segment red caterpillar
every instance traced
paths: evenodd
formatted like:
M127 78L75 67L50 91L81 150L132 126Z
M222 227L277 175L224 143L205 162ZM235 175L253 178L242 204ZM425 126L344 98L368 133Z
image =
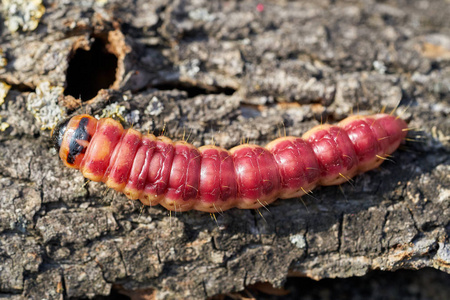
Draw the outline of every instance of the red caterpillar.
M90 180L105 182L107 186L124 193L129 199L138 199L146 205L160 204L169 210L184 211L192 209L208 212L224 211L233 207L244 209L254 209L268 204L279 198L291 198L300 196L319 185L334 185L341 184L357 174L378 167L388 155L394 152L407 135L407 123L392 115L378 114L370 116L352 116L340 122L337 126L325 125L317 126L305 133L302 138L294 137L284 137L274 140L265 147L246 144L235 147L229 151L213 145L202 146L198 149L183 140L175 142L164 136L156 137L151 134L144 135L133 129L125 130L119 122L109 118L97 120L89 115L79 115L59 124L54 130L53 138L61 158L66 166L78 169Z

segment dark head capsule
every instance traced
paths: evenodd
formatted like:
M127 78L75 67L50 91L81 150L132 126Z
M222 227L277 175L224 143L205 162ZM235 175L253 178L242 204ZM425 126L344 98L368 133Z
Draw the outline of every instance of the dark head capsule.
M52 139L53 145L56 149L58 151L60 150L62 142L63 142L64 133L66 132L67 126L70 120L70 118L67 118L67 119L60 121L55 127L52 131Z
M91 116L87 115L79 115L63 121L57 125L53 131L52 137L54 145L59 152L59 156L67 166L78 169L89 144L97 128L97 120Z

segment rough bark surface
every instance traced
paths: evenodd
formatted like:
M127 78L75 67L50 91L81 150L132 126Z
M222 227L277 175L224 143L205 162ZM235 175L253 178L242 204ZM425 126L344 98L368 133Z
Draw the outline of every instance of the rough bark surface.
M430 267L450 273L450 118L450 12L448 1L362 1L162 1L121 0L69 2L61 1L44 1L45 11L36 30L11 32L6 25L1 28L1 58L0 81L12 86L0 108L0 236L0 295L33 299L51 299L108 296L112 289L155 291L156 298L201 298L240 290L259 281L281 286L288 276L306 276L314 279L361 276L372 270L420 269ZM381 168L356 177L352 183L336 187L317 188L312 197L277 201L266 210L233 210L217 215L217 222L208 214L193 211L171 215L161 207L142 207L98 183L86 183L79 172L65 168L51 149L49 130L41 130L43 120L62 107L69 113L87 112L100 115L115 112L140 131L165 129L165 134L176 139L186 137L197 146L214 142L228 148L237 145L243 140L262 145L282 134L299 135L324 120L336 122L357 111L374 113L386 106L391 109L400 105L396 112L421 132L410 133L418 142L410 142ZM99 44L101 54L115 56L118 62L102 62L113 70L113 82L107 82L110 71L89 81L83 81L89 74L75 73L73 81L68 79L68 68L83 64L83 60L73 62L80 51L93 52ZM83 104L70 97L33 94L43 82L85 95ZM93 98L83 91L102 87L102 81L111 86ZM3 3L3 21L8 20L7 7ZM96 64L84 62L87 68ZM82 87L74 87L81 80Z

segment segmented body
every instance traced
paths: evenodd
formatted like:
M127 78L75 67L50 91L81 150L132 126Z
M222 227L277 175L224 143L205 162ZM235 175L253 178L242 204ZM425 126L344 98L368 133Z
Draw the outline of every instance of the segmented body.
M265 147L247 144L234 147L228 151L217 146L209 145L198 148L184 141L174 142L165 136L144 135L133 129L124 129L120 123L110 118L97 120L89 115L78 115L61 124L55 129L54 140L59 149L59 155L66 166L79 169L85 177L93 181L104 181L107 186L125 194L129 199L138 199L145 205L162 205L169 210L182 211L193 209L208 212L219 212L235 207L243 209L254 209L268 204L279 198L291 198L300 196L320 185L334 185L341 184L357 174L378 167L388 155L394 152L406 137L407 125L404 121L391 115L378 114L370 116L352 116L334 126L328 125L317 126L305 133L302 138L296 137L282 137L271 142Z

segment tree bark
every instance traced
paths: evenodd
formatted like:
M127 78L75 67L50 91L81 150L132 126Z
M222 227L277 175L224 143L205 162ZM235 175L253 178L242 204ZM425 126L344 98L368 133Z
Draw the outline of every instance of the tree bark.
M313 1L175 1L88 0L78 4L62 1L44 1L45 13L34 30L24 25L14 32L8 26L13 18L9 4L2 3L4 25L1 29L1 57L0 81L11 87L0 107L0 294L20 298L51 299L107 296L113 290L154 292L157 298L201 298L243 290L247 286L262 281L281 287L288 276L304 276L314 279L361 276L373 270L419 269L430 267L450 273L449 217L450 213L450 105L450 11L447 1ZM96 115L115 115L142 132L153 131L177 139L185 139L197 146L214 143L228 149L245 141L262 145L284 134L299 136L308 129L325 121L334 123L354 113L375 113L387 108L409 122L411 140L378 169L358 176L351 183L336 187L322 187L301 199L279 200L265 210L232 210L214 215L194 211L170 214L161 207L143 207L99 183L86 183L80 172L65 168L51 148L50 131L41 128L53 126L55 117L87 112Z

